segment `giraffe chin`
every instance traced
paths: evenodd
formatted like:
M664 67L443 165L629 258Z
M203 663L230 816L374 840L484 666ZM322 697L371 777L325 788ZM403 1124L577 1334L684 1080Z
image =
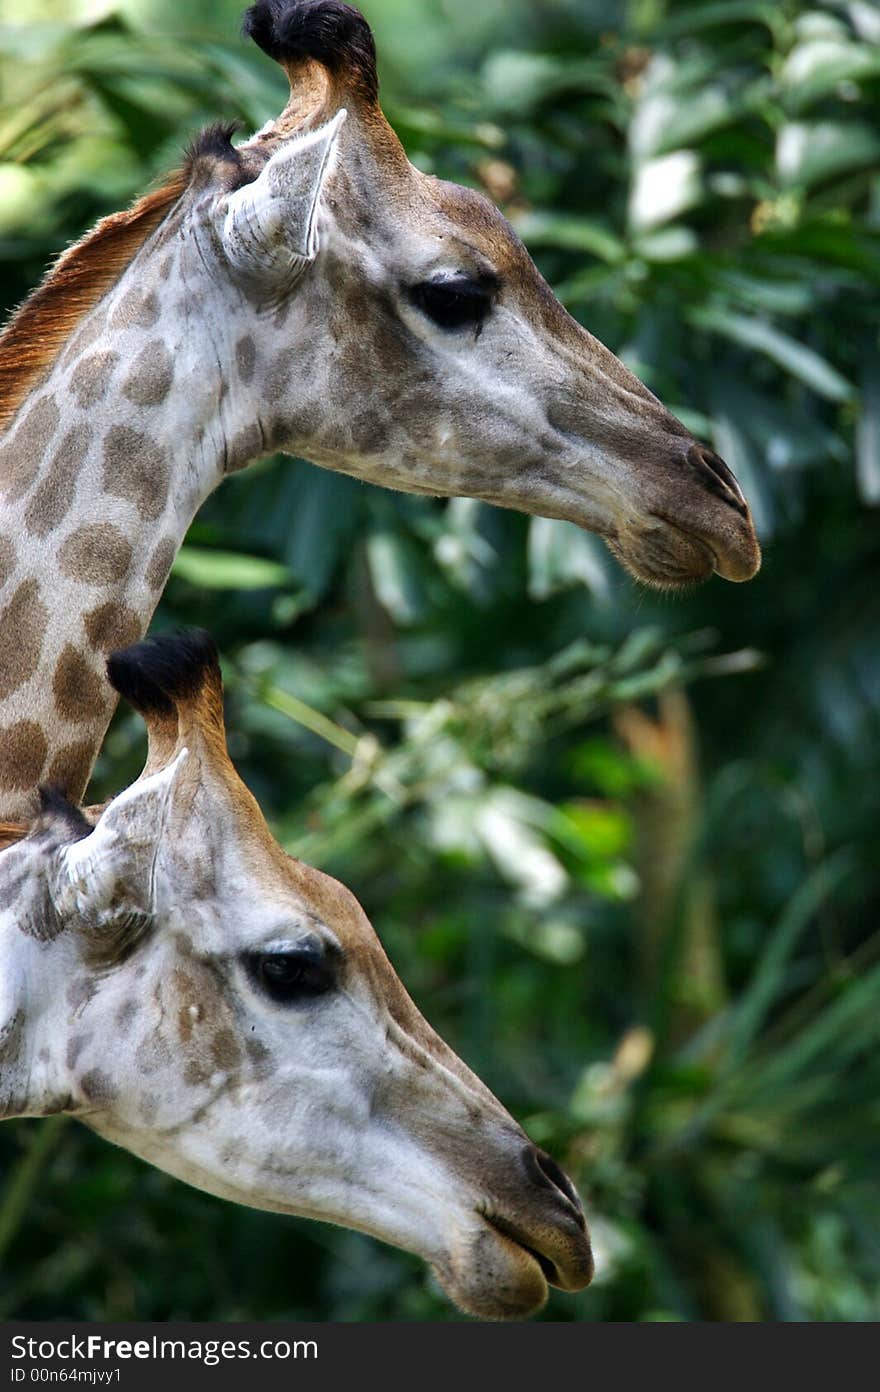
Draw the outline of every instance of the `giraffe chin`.
M696 539L664 529L643 534L636 545L622 539L607 539L609 550L635 579L653 589L672 591L686 590L711 578L716 570L714 558L709 548Z
M761 565L761 551L750 523L737 518L723 532L719 527L711 534L700 534L681 523L658 513L637 529L620 530L616 535L605 538L610 551L633 577L652 588L669 591L684 590L706 581L714 575L735 583L752 579Z
M549 1284L568 1291L581 1290L591 1282L594 1268L589 1240L585 1233L573 1231L560 1245L561 1264L556 1264L510 1235L486 1217L452 1251L446 1263L433 1265L434 1273L447 1295L464 1313L483 1320L501 1321L526 1318L539 1312L547 1301Z
M546 1302L548 1294L548 1283L535 1257L512 1239L497 1233L487 1227L484 1237L481 1233L474 1241L467 1261L459 1263L454 1258L448 1267L435 1266L433 1270L442 1288L455 1305L464 1313L478 1319L496 1321L523 1319L539 1312Z

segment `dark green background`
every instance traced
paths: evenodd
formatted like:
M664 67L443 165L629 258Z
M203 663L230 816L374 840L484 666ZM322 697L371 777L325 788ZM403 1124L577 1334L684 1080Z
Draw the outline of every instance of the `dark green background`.
M601 1270L591 1291L550 1298L550 1319L875 1319L879 1312L880 973L878 936L880 383L878 344L880 12L875 4L771 2L370 0L364 7L378 34L386 110L418 166L489 189L517 226L566 305L731 463L750 497L766 550L762 574L746 588L715 581L681 599L649 594L626 579L598 542L565 524L385 493L286 459L264 462L226 484L195 522L153 626L207 624L223 648L233 753L287 847L343 878L361 897L416 1002L539 1140L575 1173L593 1221ZM223 1205L150 1170L71 1123L24 1121L0 1131L0 1317L406 1319L455 1317L419 1263L360 1236ZM3 301L17 303L65 241L142 189L208 119L238 116L253 129L284 104L283 75L237 37L237 5L145 0L120 11L8 0L0 40L0 247ZM133 778L144 747L136 719L122 715L109 737L95 787L102 794Z

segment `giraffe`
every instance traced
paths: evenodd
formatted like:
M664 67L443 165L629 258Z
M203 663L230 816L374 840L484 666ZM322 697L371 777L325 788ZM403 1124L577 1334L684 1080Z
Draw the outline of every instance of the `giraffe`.
M145 641L112 656L107 668L114 686L145 718L149 736L148 762L140 779L106 806L95 823L56 791L43 791L41 812L29 832L0 852L0 1118L71 1113L102 1136L194 1186L241 1204L344 1224L416 1253L430 1263L444 1289L464 1312L490 1319L526 1316L544 1303L548 1283L573 1292L590 1282L590 1244L578 1195L565 1173L530 1141L492 1094L427 1024L405 991L359 903L344 886L282 852L227 755L217 654L207 635L186 634Z
M737 582L753 576L761 558L747 503L726 464L693 437L618 359L564 311L501 213L479 193L423 175L410 164L379 106L374 42L363 16L338 0L260 0L246 13L245 30L290 77L290 98L281 115L236 147L228 127L213 126L194 142L182 170L127 211L107 218L65 254L0 336L0 815L27 816L39 781L62 781L75 800L82 796L115 701L100 672L105 653L144 634L187 526L203 500L229 474L268 452L282 451L390 488L437 496L467 495L499 505L572 521L603 536L624 565L646 582L671 588L717 573Z

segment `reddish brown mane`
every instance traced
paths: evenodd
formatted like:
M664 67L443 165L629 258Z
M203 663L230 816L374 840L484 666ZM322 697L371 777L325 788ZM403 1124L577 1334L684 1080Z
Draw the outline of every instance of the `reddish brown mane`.
M3 850L23 839L27 836L30 829L26 824L0 822L0 850Z
M175 173L159 188L144 195L130 208L105 217L83 239L63 252L38 288L24 301L0 336L0 432L6 428L37 381L45 375L77 323L104 295L186 189L190 173L186 170Z

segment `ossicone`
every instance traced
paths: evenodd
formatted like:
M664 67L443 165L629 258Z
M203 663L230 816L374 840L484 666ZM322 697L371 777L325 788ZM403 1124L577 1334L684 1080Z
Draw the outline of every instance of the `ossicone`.
M145 720L149 741L149 752L145 774L166 766L185 745L212 758L215 766L228 763L223 712L223 686L216 646L207 631L193 629L174 634L152 637L112 654L108 660L107 671L111 684Z
M107 663L107 675L114 688L141 716L171 716L180 704L195 699L206 686L219 687L221 678L217 648L211 636L204 630L193 629L174 634L151 637L111 654Z
M252 39L267 55L286 68L311 60L319 63L344 86L357 90L370 104L378 100L378 81L375 42L368 23L358 10L340 0L258 0L244 13L242 33Z

